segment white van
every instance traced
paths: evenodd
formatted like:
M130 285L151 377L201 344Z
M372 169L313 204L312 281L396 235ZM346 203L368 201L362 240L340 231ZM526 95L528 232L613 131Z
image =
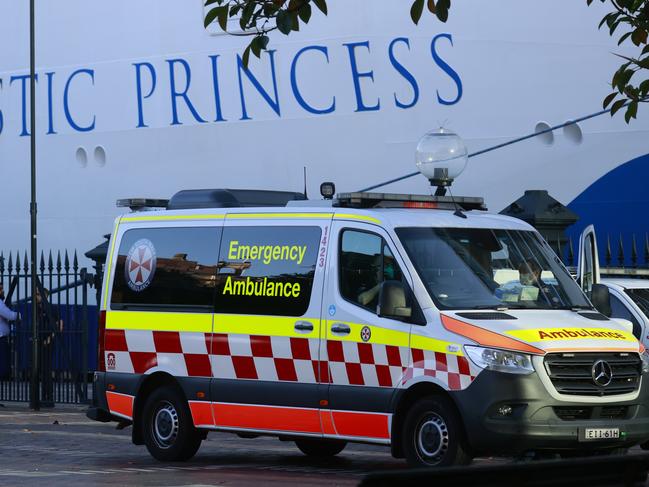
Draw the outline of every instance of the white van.
M180 192L163 210L129 213L117 219L111 239L101 305L100 371L95 374L94 405L87 414L94 420L132 422L134 443L143 444L160 461L192 458L208 431L230 431L245 437L268 434L293 441L307 455L329 456L340 453L348 442L383 444L415 466L465 464L475 455L518 454L530 451L612 451L649 440L648 388L644 384L649 367L646 351L629 330L597 312L543 238L533 228L520 220L484 212L481 199L363 193L341 194L336 199L285 202L295 198L277 193L218 190Z
M633 273L629 277L621 278L601 278L597 242L594 226L590 225L585 228L580 237L579 256L577 272L577 278L584 291L588 294L591 290L593 284L600 284L607 287L610 295L610 302L605 305L605 314L613 318L625 320L631 323L634 334L645 346L649 345L649 279L644 278L632 278Z

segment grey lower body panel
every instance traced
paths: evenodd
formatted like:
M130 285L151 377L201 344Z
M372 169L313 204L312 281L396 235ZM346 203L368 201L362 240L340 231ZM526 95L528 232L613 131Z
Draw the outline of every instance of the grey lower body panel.
M528 451L567 451L629 447L649 440L649 393L642 380L640 396L634 401L616 401L615 396L607 396L608 402L601 404L555 400L548 392L536 374L522 375L483 371L467 389L452 394L461 415L468 441L474 453L505 454L518 454ZM621 436L615 439L585 440L584 436L586 428L618 428ZM512 413L504 416L497 411L504 406L511 406ZM561 412L579 412L571 417Z

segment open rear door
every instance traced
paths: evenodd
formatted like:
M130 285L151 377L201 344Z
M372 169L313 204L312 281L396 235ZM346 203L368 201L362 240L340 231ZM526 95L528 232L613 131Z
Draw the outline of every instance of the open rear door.
M590 295L592 285L600 282L600 271L596 237L595 230L593 225L589 225L582 233L580 238L577 279L584 292Z

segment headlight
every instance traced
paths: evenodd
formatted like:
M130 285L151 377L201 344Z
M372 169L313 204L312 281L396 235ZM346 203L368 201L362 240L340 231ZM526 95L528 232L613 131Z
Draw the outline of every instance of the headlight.
M530 355L509 351L472 346L464 346L465 349L470 359L480 368L501 372L517 374L530 374L534 372Z
M649 352L648 350L644 350L640 355L642 362L642 373L648 373L649 371Z

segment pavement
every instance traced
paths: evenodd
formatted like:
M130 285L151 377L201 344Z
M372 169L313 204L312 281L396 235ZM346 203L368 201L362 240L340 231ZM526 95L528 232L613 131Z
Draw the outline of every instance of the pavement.
M151 457L145 447L131 444L131 429L118 430L115 423L99 423L85 418L85 407L58 405L54 408L35 412L21 404L5 403L5 407L0 407L0 486L29 486L36 485L49 487L82 485L95 486L118 484L125 486L256 486L260 485L269 486L292 484L303 486L346 486L357 485L365 475L380 471L398 471L406 468L405 461L392 458L387 447L351 444L338 456L324 460L314 460L303 455L292 442L282 442L272 437L246 439L227 433L210 432L196 456L187 462L161 463ZM512 459L478 458L471 465L485 465L509 463ZM639 448L633 448L629 454L643 453Z
M131 429L117 430L115 423L100 423L87 419L83 407L66 406L34 412L21 405L5 403L5 407L0 407L0 486L19 486L44 485L48 487L78 485L107 485L116 483L125 486L150 486L257 485L262 481L264 486L283 485L291 483L307 486L337 486L356 485L366 474L375 471L405 468L405 462L392 459L388 448L368 445L349 445L339 456L321 461L310 459L303 455L292 442L282 442L275 438L242 439L233 434L210 432L194 459L180 463L161 463L151 457L145 447L133 445L130 440Z

